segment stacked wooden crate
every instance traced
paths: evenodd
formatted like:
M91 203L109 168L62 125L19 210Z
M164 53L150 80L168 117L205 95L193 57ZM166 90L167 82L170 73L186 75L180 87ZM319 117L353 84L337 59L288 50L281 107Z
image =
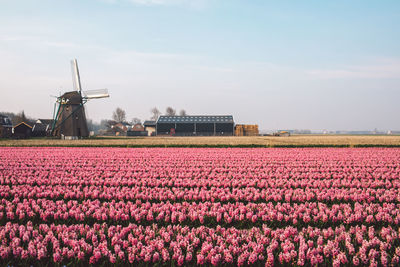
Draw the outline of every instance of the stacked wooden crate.
M259 134L258 125L253 125L237 124L235 127L235 135L238 136L258 136Z
M235 136L244 136L244 129L242 124L237 124L235 127Z

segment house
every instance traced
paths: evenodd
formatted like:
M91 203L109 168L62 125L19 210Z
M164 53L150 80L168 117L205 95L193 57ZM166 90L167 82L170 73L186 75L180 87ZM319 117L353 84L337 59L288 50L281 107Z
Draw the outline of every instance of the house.
M138 123L133 126L132 126L130 130L127 131L127 136L147 136L148 134L147 130L146 132L144 127L139 123Z
M31 137L32 133L32 126L31 126L24 122L22 122L13 127L13 137L17 139L25 139Z
M0 138L8 138L12 136L12 123L9 117L4 115L1 115L0 113Z
M156 121L151 120L147 120L143 123L144 129L144 130L148 132L148 136L154 136L156 133Z
M121 136L126 136L129 129L130 130L132 126L132 125L128 123L124 122L116 122L111 124L111 131L116 134L114 135Z

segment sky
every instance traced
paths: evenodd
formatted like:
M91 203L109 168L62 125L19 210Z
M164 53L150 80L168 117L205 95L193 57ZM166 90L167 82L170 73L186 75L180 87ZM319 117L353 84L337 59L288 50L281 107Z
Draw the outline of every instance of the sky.
M233 115L236 123L257 124L261 130L288 129L335 130L400 130L400 1L340 0L271 1L267 0L15 0L0 0L0 111L21 112L35 118L52 118L56 96L72 89L70 60L74 58L78 60L83 90L107 88L111 98L91 100L86 105L87 117L96 121L110 119L114 110L119 106L126 111L128 121L136 117L145 120L151 117L150 110L155 106L163 113L168 105L178 110L184 109L190 115Z

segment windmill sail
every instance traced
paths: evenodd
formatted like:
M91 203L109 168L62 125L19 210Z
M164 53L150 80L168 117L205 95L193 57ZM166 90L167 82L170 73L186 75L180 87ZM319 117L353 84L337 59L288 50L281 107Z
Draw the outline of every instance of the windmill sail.
M100 89L96 90L90 90L82 91L82 94L83 98L88 99L106 98L109 97L108 90L106 89Z
M74 90L80 92L82 91L79 72L77 61L78 60L74 59L71 61L72 77Z

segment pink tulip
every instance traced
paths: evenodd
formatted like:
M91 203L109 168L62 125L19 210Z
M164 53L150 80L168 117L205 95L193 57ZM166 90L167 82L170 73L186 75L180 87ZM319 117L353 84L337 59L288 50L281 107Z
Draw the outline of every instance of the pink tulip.
M79 260L91 264L115 263L118 259L121 264L150 262L156 264L191 264L193 259L200 265L249 265L261 262L267 266L276 264L319 265L329 262L336 266L348 265L398 266L400 251L397 247L400 241L400 148L327 148L259 149L235 148L223 149L201 148L134 148L2 148L0 152L0 256L2 260L19 266L24 260L46 262L50 264Z

